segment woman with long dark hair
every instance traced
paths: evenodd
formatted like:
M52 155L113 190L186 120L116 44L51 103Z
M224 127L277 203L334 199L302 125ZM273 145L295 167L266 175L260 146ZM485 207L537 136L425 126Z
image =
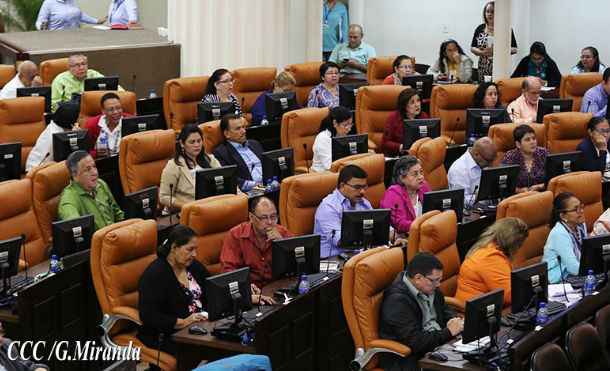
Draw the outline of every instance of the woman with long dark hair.
M319 134L317 135L313 145L313 156L311 169L317 172L327 171L330 170L332 159L332 146L331 148L332 137L339 137L347 135L353 126L353 121L351 112L346 107L338 106L331 109L328 115L323 119L319 128Z
M606 68L599 59L599 52L595 47L589 46L582 49L581 56L579 61L570 72L574 74L579 73L583 73L594 72L603 73Z
M472 61L463 51L459 44L454 39L447 39L440 44L439 57L428 70L427 73L434 75L434 80L453 82L461 82L465 83L471 81L472 71Z
M541 42L537 41L530 46L530 54L522 59L511 76L512 78L529 76L538 77L542 86L551 86L555 87L559 86L561 79L561 74L557 66L557 65L547 53L545 45Z
M242 115L242 110L237 98L233 93L233 88L234 80L228 70L224 69L216 69L208 80L206 87L205 95L201 102L207 103L218 102L233 102L235 105L235 114Z
M501 104L501 99L499 90L497 84L493 82L489 82L478 85L473 97L473 104L474 108L495 109L504 108Z

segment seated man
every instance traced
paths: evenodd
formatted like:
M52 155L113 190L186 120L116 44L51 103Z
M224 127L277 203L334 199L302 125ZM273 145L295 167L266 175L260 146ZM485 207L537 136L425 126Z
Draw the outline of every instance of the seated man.
M37 86L42 86L42 80L38 74L38 70L36 64L28 60L21 63L17 69L17 75L5 85L0 92L0 99L16 98L16 93L18 88Z
M29 359L23 359L18 344L13 345L13 341L3 336L4 330L0 322L0 370L17 371L48 371L50 368L43 364L36 364Z
M418 254L409 261L406 271L401 272L385 291L379 317L379 332L380 338L399 342L411 348L411 354L404 358L390 353L380 353L380 366L386 370L419 370L418 360L439 346L449 341L463 330L464 323L449 308L445 303L444 296L439 287L443 274L443 265L436 257L428 253L423 252Z
M254 185L263 185L263 178L261 156L263 152L263 147L257 140L247 140L246 135L246 131L243 118L235 114L227 114L220 120L220 127L226 140L221 143L214 149L213 154L222 166L237 165L237 175L238 185L242 191L246 192L251 190Z
M331 54L329 60L339 65L341 73L366 73L369 58L376 57L376 53L374 48L366 43L362 42L363 34L362 26L355 24L349 26L348 31L348 42L336 45Z
M604 72L602 78L602 82L587 90L582 101L580 112L591 113L596 117L605 117L607 112L607 105L610 94L610 69L607 68Z
M90 153L92 157L98 158L118 155L120 146L122 125L122 117L131 117L132 115L123 112L119 96L114 93L110 92L102 95L101 102L102 114L91 118L87 122L85 127L88 131Z
M474 204L477 191L480 181L482 169L491 165L495 160L497 156L497 149L492 139L488 137L482 137L477 140L471 149L470 148L459 158L452 164L448 172L447 177L450 189L464 189L464 207L469 208Z
M522 81L522 95L520 96L508 106L507 110L514 124L515 123L530 123L535 122L537 118L538 102L540 98L541 90L541 85L539 80L537 77L529 76Z
M99 229L117 222L124 219L124 214L116 202L108 186L102 179L98 179L98 172L94 161L90 154L82 150L77 150L69 155L66 161L66 165L69 171L71 179L69 184L61 193L58 205L58 213L60 220L64 220L86 215L93 214L94 218L95 230Z
M249 205L249 221L243 222L231 229L226 236L220 257L221 265L221 272L226 272L247 266L250 268L250 276L252 284L256 286L255 292L271 281L272 275L271 267L272 261L272 253L271 240L287 238L292 236L289 230L277 224L278 214L274 202L265 196L252 198Z

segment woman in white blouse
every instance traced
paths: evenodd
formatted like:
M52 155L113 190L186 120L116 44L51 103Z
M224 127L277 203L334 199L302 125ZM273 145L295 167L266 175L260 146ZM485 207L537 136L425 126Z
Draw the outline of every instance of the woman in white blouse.
M322 121L319 129L319 133L316 137L313 147L313 151L312 170L318 172L326 171L330 170L332 159L332 137L339 137L347 135L350 131L353 125L352 113L347 108L340 106L336 106L330 110L329 115L325 117Z

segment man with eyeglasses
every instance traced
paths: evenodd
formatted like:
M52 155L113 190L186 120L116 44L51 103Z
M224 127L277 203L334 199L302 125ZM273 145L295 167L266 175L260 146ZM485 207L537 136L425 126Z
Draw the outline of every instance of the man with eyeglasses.
M29 360L23 359L20 353L19 345L13 343L13 341L4 337L5 331L1 322L0 324L0 371L48 371L49 367L43 364L37 364L28 359Z
M596 117L607 117L607 106L610 95L610 67L603 71L602 82L587 90L582 101L580 112L591 113Z
M541 85L539 80L537 77L529 76L522 81L522 95L520 96L508 106L507 110L514 124L515 123L530 123L535 122L537 117L538 103L540 99L541 91Z
M110 92L103 95L100 102L101 103L102 113L88 120L85 127L88 131L90 153L93 158L100 158L118 155L120 146L122 126L122 117L131 117L132 115L123 112L120 97L114 93Z
M292 237L289 230L278 224L278 215L276 207L272 200L264 196L260 196L250 200L248 220L232 228L226 236L220 257L221 273L232 271L246 266L250 268L250 276L253 294L258 294L263 286L271 281L272 275L271 267L272 261L272 240Z
M369 58L376 57L376 50L370 45L362 42L363 34L362 26L355 24L349 26L348 31L348 42L339 44L334 48L328 60L338 64L342 73L359 73L366 72Z
M399 273L390 286L385 290L379 318L379 330L380 338L395 341L407 346L412 350L410 355L403 357L390 353L381 353L380 358L380 366L386 370L419 370L418 360L437 347L446 343L463 331L464 323L446 304L440 286L443 275L443 266L439 259L431 254L422 252L414 256L408 263L407 270Z

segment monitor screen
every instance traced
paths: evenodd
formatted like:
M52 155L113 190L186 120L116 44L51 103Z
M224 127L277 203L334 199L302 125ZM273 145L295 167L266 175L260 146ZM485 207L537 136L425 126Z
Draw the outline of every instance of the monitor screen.
M339 84L339 105L344 107L350 110L354 110L356 105L356 101L357 93L358 89L363 86L368 86L368 82L361 82L357 83L351 83Z
M424 75L414 75L404 76L402 80L402 86L410 86L418 91L421 99L430 99L431 95L433 83L433 74L428 74Z
M593 236L584 238L582 243L581 254L579 269L579 276L587 276L589 270L593 270L594 274L603 273L607 272L608 268L608 260L610 260L610 235L606 234L607 235Z
M3 181L13 179L20 179L21 173L21 149L22 145L21 142L13 142L11 143L4 143L0 144L0 181Z
M507 113L506 109L489 109L467 108L466 133L466 138L470 138L473 133L476 139L477 138L483 137L488 135L489 127L495 124L502 123L511 123L512 121Z
M519 169L519 165L510 165L491 168L486 168L482 169L479 187L477 201L500 199L503 199L511 196L515 193Z
M368 134L358 134L354 135L348 135L340 137L331 137L332 155L332 160L333 162L347 156L364 153L368 152Z
M53 133L53 159L56 163L64 160L73 152L77 150L83 150L88 151L89 147L88 130L76 130L74 131Z
M231 113L235 113L236 110L234 102L212 102L208 103L200 102L198 104L198 108L197 123L200 124L210 121L216 120L220 120L225 114Z
M167 129L167 124L165 120L163 104L163 97L158 97L156 98L148 98L140 99L136 100L136 112L140 115L148 115L159 114L160 124L162 129Z
M267 116L268 121L272 123L275 122L281 121L282 115L287 112L298 109L298 104L296 98L296 93L293 91L286 91L288 92L276 93L267 93L265 96L265 104Z
M36 97L41 96L45 98L45 112L51 112L51 86L33 86L29 87L17 88L16 93L16 97L23 97L32 96Z
M19 262L20 254L22 243L22 237L16 237L0 241L0 268L4 277L8 278L12 276L17 275L19 267Z
M531 308L538 309L538 303L544 301L546 303L548 282L547 275L547 262L540 262L526 267L511 271L511 309L512 313L518 313Z
M543 123L543 119L545 115L553 113L564 112L568 112L572 111L573 99L540 99L538 102L537 118L536 121L538 123Z
M560 175L578 171L580 170L580 163L581 151L575 151L573 152L547 154L546 159L546 165L545 184L548 185L549 181L553 178Z
M453 209L456 214L458 223L462 221L464 202L464 189L457 189L455 190L445 190L433 191L424 193L423 202L423 213L425 213L434 210L438 210L442 212Z
M313 274L319 272L320 264L320 235L307 235L296 237L272 240L272 279L275 280L286 277L299 277L303 274Z
M206 278L205 287L207 302L208 320L212 322L229 316L236 315L241 321L241 313L235 314L236 307L238 311L248 310L251 304L250 270L248 266L236 270L224 273L211 277Z
M419 119L409 120L405 119L403 122L403 149L406 150L410 148L414 142L422 138L428 137L431 138L436 138L440 136L440 119Z
M294 163L293 148L291 147L271 151L263 152L261 157L263 172L263 179L271 179L276 175L280 183L284 178L294 175Z
M92 91L101 90L116 91L118 90L119 82L119 76L107 76L103 77L85 78L84 81L84 91Z
M53 253L59 258L75 253L89 249L91 246L91 240L95 229L94 220L94 216L92 214L61 221L52 222L52 233Z
M134 133L158 129L162 129L161 122L159 114L154 114L150 115L146 115L130 117L123 117L121 124L121 136L124 137Z
M195 199L197 200L212 196L224 194L237 194L237 166L234 165L224 167L204 169L197 171L195 177Z
M125 195L125 219L132 219L136 218L145 219L156 219L158 187L154 186Z
M496 333L500 330L500 319L502 314L504 291L503 289L498 289L471 299L467 300L463 335L462 338L463 343L468 343L484 337L489 336L491 332ZM494 327L490 329L490 319L495 318Z
M373 210L354 211L356 210L343 211L341 227L341 248L353 248L386 245L388 245L390 225L391 209L379 209Z

